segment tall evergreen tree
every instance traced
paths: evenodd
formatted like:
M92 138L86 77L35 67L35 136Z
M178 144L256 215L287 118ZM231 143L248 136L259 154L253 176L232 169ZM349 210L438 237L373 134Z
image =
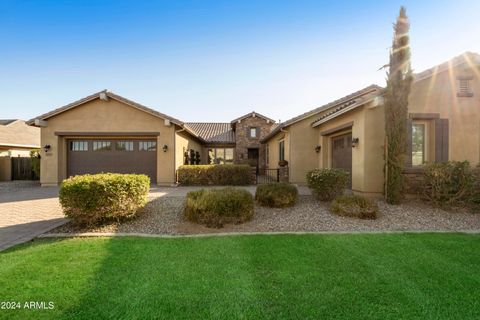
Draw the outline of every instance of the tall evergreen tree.
M402 172L405 165L407 154L407 135L408 101L412 80L412 74L410 60L410 49L408 32L410 27L405 7L401 7L400 12L394 27L394 33L393 42L390 54L390 61L388 65L389 70L387 73L387 85L385 95L385 128L387 140L386 157L386 182L385 195L387 203L397 204L402 200L403 178Z

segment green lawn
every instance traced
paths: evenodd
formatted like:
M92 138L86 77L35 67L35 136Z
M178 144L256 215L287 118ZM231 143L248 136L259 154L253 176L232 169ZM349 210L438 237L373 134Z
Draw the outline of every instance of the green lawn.
M341 319L480 319L480 236L460 234L365 234L361 235L288 235L161 239L147 238L101 238L54 240L40 240L0 253L0 301L52 301L56 305L54 310L32 310L0 311L0 318L37 319L47 318L116 319L154 318L243 319L271 318L320 319L336 318Z

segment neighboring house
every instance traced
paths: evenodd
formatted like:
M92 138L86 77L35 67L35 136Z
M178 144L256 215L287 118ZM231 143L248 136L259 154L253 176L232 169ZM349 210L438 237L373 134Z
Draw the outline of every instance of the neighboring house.
M359 193L375 195L383 193L385 136L382 88L372 85L345 97L282 123L261 141L266 144L269 155L268 167L276 167L278 160L283 158L289 162L290 182L304 184L306 171L316 168L340 168L351 172L351 189ZM480 160L480 54L466 53L447 62L415 75L409 102L409 154L405 173L410 179L410 174L420 172L423 165L427 162L440 162L450 160L468 160L475 166Z
M0 181L8 181L12 179L12 164L11 157L30 157L30 150L40 148L40 129L27 125L24 120L14 119L0 120Z
M190 163L199 156L199 164L214 163L247 163L248 158L259 165L264 164L263 155L259 141L269 131L274 121L257 113L252 112L229 123L186 123L105 90L91 95L60 108L54 110L29 121L29 125L38 126L41 130L41 171L40 178L42 185L56 185L69 176L80 174L106 172L133 173L142 173L148 175L154 183L168 185L175 183L176 171L183 164Z

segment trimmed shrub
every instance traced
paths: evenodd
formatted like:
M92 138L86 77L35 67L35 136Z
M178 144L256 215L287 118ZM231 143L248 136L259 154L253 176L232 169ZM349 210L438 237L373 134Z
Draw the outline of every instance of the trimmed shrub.
M262 184L258 185L255 194L255 198L258 203L263 206L274 207L287 207L295 205L298 196L298 192L297 187L293 185L288 183L270 183L268 184Z
M94 224L102 221L111 220L119 220L123 218L129 218L134 216L139 208L143 207L146 203L150 185L150 180L146 175L105 173L105 174L84 175L74 176L63 181L60 188L59 197L61 205L66 216L72 219L73 223L84 225Z
M344 191L347 186L349 175L345 170L339 169L317 169L308 172L306 176L307 183L312 192L312 194L322 201L329 201L333 200L337 196L342 195Z
M251 168L247 165L184 165L179 167L177 172L178 182L183 185L247 185L251 183Z
M356 195L343 195L336 198L331 204L331 211L336 214L341 216L345 216L358 218L363 219L376 219L378 214L379 210L378 206L374 200L360 196Z
M192 191L187 194L186 206L184 213L187 220L211 227L221 228L225 224L238 224L250 220L254 214L254 202L253 197L247 190L227 187L229 188Z
M424 181L424 185L423 192L426 199L440 206L461 206L466 204L471 201L475 194L475 178L474 171L470 166L468 161L459 162L457 161L448 161L450 162L438 163L430 163L425 166Z

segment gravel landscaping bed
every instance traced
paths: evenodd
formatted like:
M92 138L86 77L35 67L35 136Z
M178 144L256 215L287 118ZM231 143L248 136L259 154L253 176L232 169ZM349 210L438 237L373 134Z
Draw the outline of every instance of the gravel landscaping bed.
M397 206L389 205L382 201L378 201L381 216L376 220L362 220L337 216L329 212L328 204L317 201L310 196L300 196L297 204L291 208L278 209L256 206L254 219L241 225L228 225L220 229L208 228L188 222L183 217L184 197L162 197L151 200L142 210L137 218L119 223L113 223L99 227L83 228L78 228L68 223L51 231L50 233L101 232L164 234L189 234L227 232L321 231L378 231L413 230L443 230L447 231L464 230L480 230L480 214L474 214L463 212L450 212L430 206L420 201L413 201Z

